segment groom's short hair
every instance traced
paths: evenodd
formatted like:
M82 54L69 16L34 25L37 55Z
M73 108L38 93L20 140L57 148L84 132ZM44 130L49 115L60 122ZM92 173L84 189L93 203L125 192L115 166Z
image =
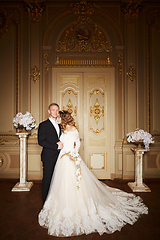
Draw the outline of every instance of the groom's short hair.
M51 103L48 107L49 110L51 106L57 106L59 109L59 105L56 103Z

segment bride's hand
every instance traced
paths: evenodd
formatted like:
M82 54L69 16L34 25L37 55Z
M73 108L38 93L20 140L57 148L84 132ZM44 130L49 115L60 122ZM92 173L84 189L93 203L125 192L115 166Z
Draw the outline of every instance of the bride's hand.
M58 149L62 149L64 145L62 145L64 144L60 141L56 143L58 144Z

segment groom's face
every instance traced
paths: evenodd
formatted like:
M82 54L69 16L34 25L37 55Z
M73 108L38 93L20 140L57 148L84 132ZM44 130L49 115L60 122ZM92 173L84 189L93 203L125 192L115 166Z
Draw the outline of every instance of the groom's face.
M52 105L48 111L51 118L55 120L56 120L59 115L59 107L55 105Z

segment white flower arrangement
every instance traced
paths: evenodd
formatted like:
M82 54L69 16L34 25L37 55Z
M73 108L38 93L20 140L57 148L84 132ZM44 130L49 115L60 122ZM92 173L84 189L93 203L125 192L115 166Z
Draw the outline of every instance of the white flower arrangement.
M62 158L64 155L68 155L72 161L74 161L76 168L76 172L75 172L77 179L76 186L77 184L77 189L81 188L80 187L81 173L81 158L78 152L69 152L64 154L60 157Z
M149 151L149 144L154 143L153 139L151 134L146 131L145 131L141 129L137 129L133 132L131 132L126 135L127 139L127 140L129 143L132 142L136 142L143 141L143 143L145 147L146 151Z
M13 120L13 125L17 128L23 127L24 128L28 131L28 130L32 130L34 128L36 129L38 127L35 122L35 120L31 114L30 112L29 114L28 110L24 115L20 112L16 114L15 118Z

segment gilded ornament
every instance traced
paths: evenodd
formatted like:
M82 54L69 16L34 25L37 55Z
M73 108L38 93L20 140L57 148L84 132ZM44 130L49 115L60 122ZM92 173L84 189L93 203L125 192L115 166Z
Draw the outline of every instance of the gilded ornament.
M45 74L49 69L49 55L48 54L44 54L44 62L45 70Z
M160 31L160 10L156 10L149 13L148 22L150 26L152 23L155 23L156 27L159 33Z
M0 145L5 145L6 142L8 142L8 140L2 139L0 139Z
M32 18L32 21L36 23L40 21L39 17L40 19L43 15L43 11L45 10L46 6L45 2L37 3L37 0L34 0L32 3L26 2L24 6L25 10L27 10L28 14L28 17Z
M4 166L3 165L3 159L4 158L0 157L0 167Z
M123 12L124 17L126 18L128 22L134 22L136 19L137 18L139 17L139 11L142 10L142 6L143 7L141 2L133 3L133 0L129 0L131 1L129 3L123 2L121 4L121 8Z
M0 39L3 35L4 34L8 32L10 27L12 23L16 24L17 28L18 26L18 16L17 11L12 11L12 13L9 9L5 9L1 8L0 11ZM18 27L17 30L18 32Z
M95 14L100 8L94 4L87 3L86 1L82 1L80 2L75 4L71 4L68 9L70 11L74 13L74 14L83 15L87 15L85 14L91 15Z
M61 53L66 52L75 52L73 53L80 52L106 52L106 47L108 43L108 41L105 35L101 29L96 25L92 23L92 21L89 17L83 16L79 16L77 21L70 25L61 36L55 49L56 51Z
M131 64L128 71L127 70L127 75L129 79L130 82L133 82L136 77L136 72L132 64L131 62Z
M118 66L119 78L122 74L122 54L118 54Z
M73 96L70 96L69 100L68 98L68 102L65 107L64 105L63 108L63 109L69 111L72 115L77 116L77 106L74 106L72 102L76 102L75 101L77 102L77 93L74 93L73 90L70 89L68 90L64 93L63 94L63 99L66 93L69 94L71 94L71 92L74 96L75 98L71 100L71 99Z
M90 116L93 116L97 124L98 124L99 119L103 116L104 116L104 106L100 106L98 99L96 99L96 101L93 107L90 107Z
M31 74L30 72L31 81L32 79L35 83L36 82L40 80L40 70L35 64L35 67L31 69Z

